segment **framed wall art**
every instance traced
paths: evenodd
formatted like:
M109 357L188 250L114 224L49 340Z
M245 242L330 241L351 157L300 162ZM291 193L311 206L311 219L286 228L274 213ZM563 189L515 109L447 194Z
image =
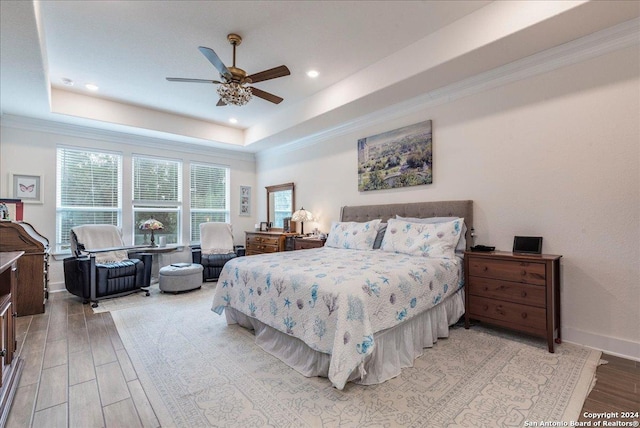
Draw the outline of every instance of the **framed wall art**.
M42 204L44 202L43 185L43 176L39 175L17 174L11 173L9 179L9 185L11 186L10 193L12 198L19 199L24 203Z
M432 183L432 120L422 122L372 136L359 139L357 143L358 155L358 191L365 191L405 187Z
M251 216L251 186L240 186L240 205L239 216Z

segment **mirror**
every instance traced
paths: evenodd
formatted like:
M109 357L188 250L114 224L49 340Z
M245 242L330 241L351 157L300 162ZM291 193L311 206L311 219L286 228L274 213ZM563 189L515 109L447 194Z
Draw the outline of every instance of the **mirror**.
M292 182L283 184L266 187L267 195L267 221L272 224L271 229L282 230L285 225L285 218L290 218L294 210L295 204L294 185Z

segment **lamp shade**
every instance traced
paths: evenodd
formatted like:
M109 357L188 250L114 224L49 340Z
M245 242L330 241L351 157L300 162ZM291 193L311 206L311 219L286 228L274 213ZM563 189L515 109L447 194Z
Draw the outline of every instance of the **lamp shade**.
M306 210L302 207L301 209L296 211L292 214L291 221L298 222L313 221L314 219L313 214L309 211Z
M157 220L153 219L148 219L143 222L139 225L140 230L160 230L164 227L162 223Z

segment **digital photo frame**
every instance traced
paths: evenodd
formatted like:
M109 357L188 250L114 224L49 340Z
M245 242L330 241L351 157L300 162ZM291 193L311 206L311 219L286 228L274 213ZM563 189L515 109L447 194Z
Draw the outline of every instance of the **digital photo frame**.
M541 254L542 246L542 237L516 236L515 235L513 245L513 253L537 254Z

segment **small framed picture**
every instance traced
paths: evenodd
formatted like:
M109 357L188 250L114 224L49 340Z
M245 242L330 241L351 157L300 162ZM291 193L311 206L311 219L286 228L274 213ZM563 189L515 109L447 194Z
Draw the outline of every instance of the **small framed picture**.
M43 204L44 201L43 196L43 177L40 175L14 174L10 174L9 186L11 186L10 193L12 198L19 199L24 203Z
M239 216L251 216L251 186L240 186L240 195Z
M260 231L261 231L265 232L269 230L268 223L266 222L261 222L260 225Z

